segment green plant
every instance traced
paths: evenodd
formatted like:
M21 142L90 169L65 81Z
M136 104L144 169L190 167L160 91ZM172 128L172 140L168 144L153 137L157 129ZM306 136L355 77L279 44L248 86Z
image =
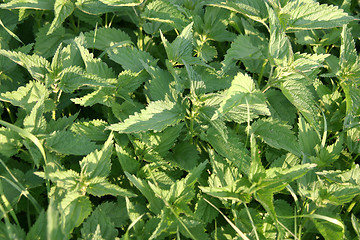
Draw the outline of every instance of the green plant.
M358 52L360 31L358 23L360 8L356 0L227 0L166 0L2 0L0 7L0 125L0 226L0 239L293 239L359 239L360 189L359 155L360 151L360 60Z

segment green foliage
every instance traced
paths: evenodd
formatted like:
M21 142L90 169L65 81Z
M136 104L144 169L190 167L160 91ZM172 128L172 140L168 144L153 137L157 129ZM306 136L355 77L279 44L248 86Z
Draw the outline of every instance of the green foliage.
M360 235L359 219L360 209L360 92L359 21L360 9L356 1L343 0L198 0L2 0L0 7L0 239L165 239L358 239Z

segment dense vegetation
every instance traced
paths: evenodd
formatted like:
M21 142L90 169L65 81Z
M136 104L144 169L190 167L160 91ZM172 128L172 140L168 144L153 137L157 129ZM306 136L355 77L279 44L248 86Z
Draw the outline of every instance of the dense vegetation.
M253 239L330 239L360 239L360 59L358 55L360 31L360 5L356 0L64 0L0 0L0 239L46 239L51 240L74 239Z

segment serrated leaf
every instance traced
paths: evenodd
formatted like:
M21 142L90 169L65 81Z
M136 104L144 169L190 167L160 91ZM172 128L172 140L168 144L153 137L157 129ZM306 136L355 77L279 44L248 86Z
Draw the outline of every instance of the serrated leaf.
M87 181L88 187L87 185L86 192L89 194L99 197L106 195L118 196L129 197L135 197L136 195L129 191L107 181L106 178L102 177L93 177L88 183Z
M94 49L93 48L101 50L106 50L110 48L120 47L125 44L132 44L131 40L128 34L127 34L119 29L101 27L89 32L84 33L85 39L85 46L90 49Z
M112 6L122 7L125 6L132 7L140 5L143 1L144 0L99 0L105 4Z
M252 105L265 105L266 101L265 95L258 90L255 85L254 81L247 75L239 72L232 81L231 86L225 93L225 96L220 105L219 109L217 110L212 118L214 120L224 115L233 109L240 105L249 106L250 109Z
M109 58L115 62L119 64L126 70L130 70L134 72L138 72L144 69L142 62L144 62L151 66L155 66L157 61L154 57L149 54L148 52L142 51L136 48L126 47L123 47L119 48L115 48L108 52Z
M3 93L0 96L0 100L8 102L10 102L12 105L17 106L24 108L27 112L30 112L36 103L42 99L46 99L49 95L50 94L48 90L42 83L35 81L31 81L25 85L20 87L15 91Z
M113 12L117 9L113 6L110 6L105 4L98 0L77 0L75 4L77 8L84 12L84 13L94 15L98 15L103 14L109 12Z
M48 122L46 130L47 132L51 132L63 130L67 129L75 120L78 117L79 113L75 113L77 114L70 115L69 117L65 116L61 118L55 119L57 120L52 119Z
M151 188L148 183L126 172L125 173L125 174L130 181L131 182L136 186L141 193L145 196L149 203L149 210L156 214L160 214L162 209L164 205L164 203L161 199L156 196L154 192Z
M243 60L245 62L249 60L250 59L259 59L264 58L264 57L261 51L260 46L254 45L251 37L247 35L238 35L234 41L231 45L232 46L228 49L223 62L222 61L223 67L222 71L226 72L228 68L230 68L232 64L239 60Z
M90 214L92 210L92 206L91 202L87 196L84 196L77 192L69 192L61 202L59 208L60 206L61 218L62 222L61 226L64 232L68 235L72 232L74 228L82 224L86 217Z
M92 106L96 104L101 104L110 107L114 104L115 100L114 94L116 89L114 88L105 87L101 87L96 90L86 95L79 98L72 98L71 101L75 103L85 107Z
M48 74L48 69L50 69L50 63L44 58L35 54L31 55L27 55L21 52L9 51L1 49L0 50L0 55L6 56L14 62L27 69L34 79L39 80L44 80L46 75Z
M116 147L116 151L118 158L118 159L123 170L125 173L125 171L131 174L135 174L140 168L140 163L136 158L135 154L131 152L131 150L126 148L120 147L120 146L116 144L115 147Z
M97 148L95 143L90 141L87 137L75 134L70 131L66 130L63 130L54 132L46 139L45 146L50 149L58 153L68 155L84 155L88 154L93 151Z
M60 74L60 81L59 86L64 92L68 92L70 93L83 86L93 86L108 87L112 87L111 83L112 81L98 77L95 75L86 73L84 70L77 66L71 66L73 67L65 68Z
M159 68L155 68L147 65L148 64L144 64L145 69L150 75L152 79L146 85L147 90L146 92L152 102L153 101L163 100L167 98L172 100L171 85L173 78L170 73Z
M40 99L34 106L29 115L26 116L23 123L24 127L24 129L34 134L44 133L45 132L47 123L43 115L44 113L44 101Z
M76 172L72 170L63 171L61 170L57 170L57 171L49 173L49 179L57 184L57 186L65 189L69 191L73 191L77 189L77 184L79 183L80 179L80 175Z
M185 113L184 106L180 104L175 103L168 101L156 101L154 102L150 102L148 106L139 113L135 113L135 115L132 115L127 119L123 122L118 123L110 125L107 129L113 130L122 133L142 132L151 130L158 131L163 131L166 127L175 125L185 118Z
M106 141L108 134L106 134L105 129L107 125L108 127L108 123L102 120L98 119L93 119L95 120L87 121L83 121L74 123L70 128L70 130L76 134L83 135L90 139L94 141Z
M6 157L10 157L9 158L17 153L20 149L22 144L21 143L21 137L16 132L6 128L1 127L0 130L0 154L1 154Z
M290 1L281 9L280 14L280 19L285 22L282 24L285 26L287 31L292 31L302 29L318 29L340 27L355 19L353 17L348 15L343 9L339 9L337 6L333 6L312 1L294 0L296 1Z
M180 12L181 7L170 3L170 2L162 0L156 0L146 5L146 6L141 16L146 19L152 21L169 24L174 28L181 30L186 26L188 22L187 20L181 11Z
M258 21L263 23L266 19L268 17L267 14L265 2L261 0L246 0L226 1L226 2L218 0L212 0L214 1L210 1L207 4L211 6L224 8L235 12L240 13L253 20Z
M64 0L55 0L54 8L54 12L55 16L47 33L47 35L50 35L52 33L64 22L67 17L71 15L75 8L75 6L73 2L72 1Z
M49 30L51 24L47 24L40 28L36 35L34 49L34 53L41 56L45 58L53 57L55 53L57 48L62 41L72 37L72 34L66 33L65 32L65 28L61 26L57 27L50 35L46 35Z
M111 158L113 147L113 136L114 135L110 134L107 140L104 144L101 150L96 150L92 152L85 157L80 161L81 171L81 175L82 175L90 179L96 177L106 177L109 175L111 168Z
M292 50L291 43L284 30L277 15L276 15L274 10L271 7L267 6L269 14L270 28L269 54L271 56L270 63L273 65L287 65L288 62L292 62L293 53Z
M206 139L219 154L225 157L242 171L247 176L250 165L250 156L248 151L245 146L240 140L238 136L234 132L230 131L228 135L228 140L229 141L225 142L218 132L214 128L210 128L207 134Z
M103 211L101 207L103 205L99 205L86 220L83 224L81 230L81 234L83 239L86 240L90 240L94 239L95 232L99 226L101 234L101 236L105 239L115 239L118 234L118 232L115 227L113 222L111 220L107 215L107 213Z
M0 5L0 8L15 9L27 9L46 10L53 10L53 5L54 7L55 0L11 0L10 2L4 3Z
M280 89L285 96L300 112L309 123L316 129L320 129L319 122L318 110L316 101L315 101L313 93L310 90L304 83L292 79L288 79L281 83Z
M269 119L265 120L260 119L255 122L251 125L251 130L255 135L260 136L262 140L271 146L278 149L283 149L292 153L297 156L301 155L297 142L297 138L295 136L293 131L291 131L291 126L285 124L278 121L273 120Z

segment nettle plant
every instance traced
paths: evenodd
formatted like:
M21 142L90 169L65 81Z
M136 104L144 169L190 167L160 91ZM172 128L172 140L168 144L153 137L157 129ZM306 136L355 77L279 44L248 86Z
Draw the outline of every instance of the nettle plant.
M165 0L2 0L0 6L0 111L0 211L0 239L7 239L291 239L358 239L360 235L359 215L360 183L359 155L360 151L360 58L356 50L360 29L358 24L360 8L356 0L317 1L313 0Z

